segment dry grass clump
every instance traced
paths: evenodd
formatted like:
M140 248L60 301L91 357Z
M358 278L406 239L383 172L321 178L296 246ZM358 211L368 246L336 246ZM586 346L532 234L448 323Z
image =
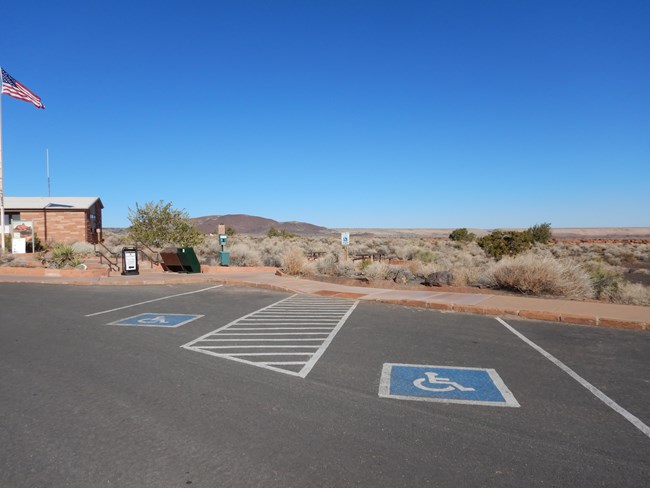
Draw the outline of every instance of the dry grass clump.
M488 268L481 278L482 283L489 287L514 290L526 294L562 296L573 298L591 298L595 293L588 273L576 263L569 260L559 260L549 255L540 256L533 253L527 253L511 258L505 258L495 263Z
M369 280L384 280L388 279L389 274L391 270L391 266L385 263L381 262L374 262L365 267L363 273L365 277Z
M650 288L638 283L622 282L616 290L615 293L609 295L609 300L615 303L618 303L631 305L650 306Z
M287 273L291 275L298 275L302 274L307 260L302 249L296 246L291 246L286 249L282 256L282 269Z
M237 266L253 267L262 265L262 260L259 251L246 242L237 242L230 247L230 257L232 265Z

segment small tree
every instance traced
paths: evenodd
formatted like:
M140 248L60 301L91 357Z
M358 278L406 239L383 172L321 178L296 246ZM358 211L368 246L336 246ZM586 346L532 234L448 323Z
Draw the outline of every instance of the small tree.
M545 223L541 224L537 224L527 229L527 232L529 232L532 238L533 242L537 242L539 243L546 244L550 242L552 238L551 225L550 223Z
M487 235L477 239L477 243L484 251L488 255L498 260L505 256L514 256L531 248L533 243L531 234L527 231L507 231L495 230Z
M130 239L155 247L162 247L169 245L180 247L196 246L203 243L205 237L194 225L188 222L189 216L184 210L174 209L171 203L164 203L161 199L158 203L148 202L142 207L136 203L136 210L129 209L129 219L131 223L129 230Z
M469 242L473 241L476 237L475 233L471 233L465 228L461 228L453 230L449 236L449 240L460 242Z

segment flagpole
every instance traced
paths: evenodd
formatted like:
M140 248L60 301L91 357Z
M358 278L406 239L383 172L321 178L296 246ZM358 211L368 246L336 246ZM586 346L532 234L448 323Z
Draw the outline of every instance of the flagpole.
M5 254L5 212L4 201L3 178L3 167L2 144L2 95L0 92L0 229L1 241L0 254Z

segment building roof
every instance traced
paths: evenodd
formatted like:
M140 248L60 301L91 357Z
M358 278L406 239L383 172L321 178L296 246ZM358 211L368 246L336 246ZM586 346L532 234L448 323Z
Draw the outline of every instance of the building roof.
M4 205L6 210L40 210L44 209L53 210L86 210L93 206L98 201L101 209L104 207L99 197L6 197L4 199Z

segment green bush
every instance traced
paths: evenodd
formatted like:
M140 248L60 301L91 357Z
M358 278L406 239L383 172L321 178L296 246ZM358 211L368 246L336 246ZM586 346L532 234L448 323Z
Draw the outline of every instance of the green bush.
M49 258L47 260L48 265L55 268L75 267L82 263L82 262L74 248L71 245L59 243L52 248Z
M544 223L542 224L537 224L527 229L527 231L531 236L533 242L545 244L549 243L552 239L551 224L549 223Z
M450 233L449 238L450 240L460 242L469 242L473 241L476 237L475 233L471 233L465 228L456 229Z
M498 260L505 256L514 256L528 250L532 247L533 241L531 233L527 231L506 231L496 230L485 236L476 240L478 244L486 254Z
M290 233L285 230L279 230L274 227L271 227L266 235L271 238L274 237L288 238L297 237L295 234Z
M586 267L591 279L595 294L597 299L607 299L608 301L617 296L625 281L621 275L614 269L599 263L592 263Z

